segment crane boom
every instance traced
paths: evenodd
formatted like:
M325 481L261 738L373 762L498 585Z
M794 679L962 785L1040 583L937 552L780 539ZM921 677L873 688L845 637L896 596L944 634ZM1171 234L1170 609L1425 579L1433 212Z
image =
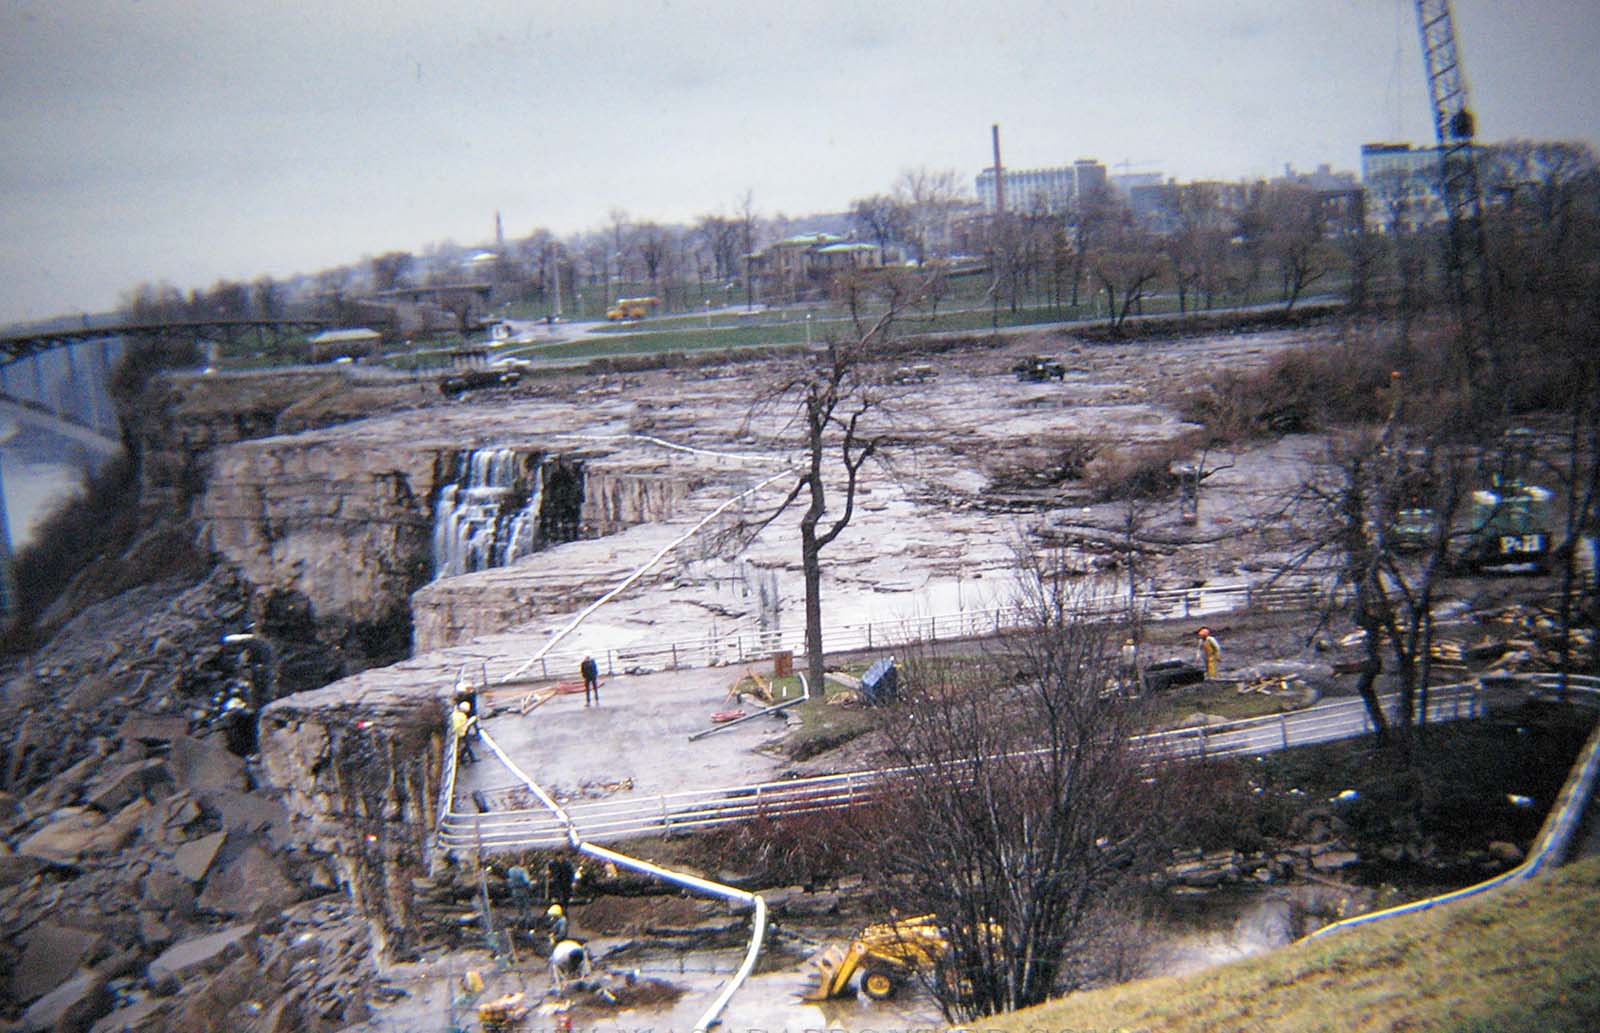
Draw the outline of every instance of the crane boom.
M1415 9L1429 84L1440 162L1440 191L1448 219L1447 265L1458 318L1465 332L1479 331L1482 341L1492 340L1490 285L1486 256L1483 201L1478 171L1478 149L1474 141L1476 129L1457 47L1450 0L1415 0ZM1481 346L1474 358L1484 365L1491 356L1491 349ZM1490 369L1480 368L1475 371L1480 378L1493 376Z

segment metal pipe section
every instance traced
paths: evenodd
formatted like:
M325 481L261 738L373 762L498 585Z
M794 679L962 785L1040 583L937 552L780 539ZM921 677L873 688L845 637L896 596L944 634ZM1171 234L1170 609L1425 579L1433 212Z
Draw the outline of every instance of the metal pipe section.
M1338 921L1315 931L1301 941L1311 940L1337 930L1359 926L1401 915L1419 912L1481 894L1497 887L1534 876L1547 864L1559 864L1584 808L1588 803L1596 777L1600 772L1600 722L1597 723L1556 802L1527 858L1517 867L1483 882L1441 895Z
M569 844L575 850L580 849L581 845L572 820L563 807L552 798L511 759L486 730L480 729L480 739L488 746L515 777L531 790L545 807L555 814L565 828Z
M787 469L763 480L752 487L730 498L718 506L682 535L661 548L648 560L620 583L585 608L521 665L500 679L502 684L513 681L542 657L556 644L601 606L627 589L670 552L696 534L708 523L736 503L789 473Z
M481 738L516 777L520 779L564 825L570 846L579 853L640 872L689 889L751 907L753 911L753 932L743 963L695 1025L693 1033L704 1033L719 1022L722 1011L753 970L766 932L767 910L764 900L760 895L684 873L677 872L583 841L569 815L533 780L512 761L487 732L481 732Z
M578 849L584 854L657 877L672 883L751 906L753 910L753 930L751 940L741 966L694 1026L694 1033L704 1033L720 1021L720 1015L733 996L752 972L765 936L767 909L763 898L759 895L692 876L671 871L586 842Z

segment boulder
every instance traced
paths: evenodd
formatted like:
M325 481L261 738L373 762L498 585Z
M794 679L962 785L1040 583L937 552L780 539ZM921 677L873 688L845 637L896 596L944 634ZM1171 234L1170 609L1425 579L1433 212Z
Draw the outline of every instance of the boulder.
M169 761L178 785L183 788L195 790L229 789L241 791L248 788L243 759L220 747L187 737L173 740Z
M1359 862L1359 855L1351 850L1326 850L1314 856L1311 861L1313 869L1323 872L1339 870Z
M143 879L141 885L141 898L143 906L160 912L165 915L187 916L193 909L196 893L195 885L173 869L155 866Z
M225 831L245 835L265 830L286 828L289 822L288 812L280 803L261 793L247 793L226 789L214 789L200 793L200 801L207 810L216 813Z
M137 742L143 744L163 744L188 736L188 721L181 717L165 717L145 715L132 715L124 721L119 732L119 737L125 742Z
M264 918L299 900L299 892L283 871L277 860L259 845L249 845L236 857L220 865L207 879L206 886L197 903L201 909L235 917Z
M55 989L71 977L80 966L88 960L101 943L102 937L96 932L46 923L32 928L24 938L25 946L20 959L12 973L11 991L14 1001L25 1004Z
M173 853L173 864L183 876L191 882L198 884L204 880L217 854L229 834L224 831L205 836L182 845Z
M17 885L26 881L49 866L46 861L38 857L16 854L7 854L0 857L0 887L7 887Z
M1493 841L1487 846L1488 854L1497 860L1506 864L1518 864L1523 860L1525 855L1521 848L1512 843L1505 841Z
M153 1021L160 1011L168 1006L169 1002L157 997L145 997L125 1007L116 1009L101 1018L90 1028L89 1033L125 1033L130 1030L152 1030L158 1028Z
M29 1007L22 1018L19 1029L30 1032L86 1031L98 1019L110 1011L114 1002L105 977L95 972L85 971L76 974Z
M102 766L105 750L98 748L107 744L102 741L96 743L90 754L42 784L24 799L23 806L31 814L44 814L61 807L77 798L81 788L96 772Z
M42 827L23 840L17 847L18 854L57 864L74 864L85 853L107 823L105 816L99 811L82 807L66 807L54 812Z
M170 790L172 776L165 760L158 757L117 766L96 777L85 790L85 803L107 813L119 810L137 797L153 793L164 787Z
M169 948L150 963L146 971L146 977L151 986L159 991L170 991L185 980L220 968L233 959L242 956L252 945L256 930L254 925L242 924L228 927L214 933L182 941Z

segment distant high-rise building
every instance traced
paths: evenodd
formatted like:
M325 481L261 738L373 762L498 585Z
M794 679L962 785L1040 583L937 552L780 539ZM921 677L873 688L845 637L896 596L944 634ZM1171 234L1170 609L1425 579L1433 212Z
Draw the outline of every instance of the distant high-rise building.
M1092 159L1079 159L1074 162L1073 169L1077 194L1082 195L1105 189L1108 183L1107 167Z
M1409 230L1444 221L1447 215L1440 192L1439 174L1441 155L1437 147L1414 148L1408 143L1375 142L1362 145L1361 181L1367 195L1366 216L1370 228L1380 231Z
M1041 208L1051 211L1064 209L1070 202L1075 188L1071 168L1058 168L1015 170L1007 168L1005 172L1006 208L1013 212L1026 212ZM995 172L991 167L982 171L976 179L976 192L986 212L993 212L997 205L997 190Z
M1004 184L1007 210L1014 212L1046 211L1057 212L1068 209L1074 197L1091 190L1104 187L1107 182L1107 170L1103 164L1089 159L1080 159L1070 166L1023 170L1005 169ZM975 188L985 212L994 212L997 202L996 178L994 168L986 168L976 177Z

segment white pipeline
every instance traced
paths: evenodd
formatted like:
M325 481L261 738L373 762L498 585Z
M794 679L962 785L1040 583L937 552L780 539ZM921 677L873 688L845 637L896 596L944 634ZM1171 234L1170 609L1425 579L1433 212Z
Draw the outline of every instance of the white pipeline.
M790 473L787 469L763 480L752 487L730 498L718 506L683 534L658 550L652 557L620 583L585 608L522 664L499 680L503 684L514 680L527 670L592 613L632 585L670 552L695 535L707 524L736 503Z

